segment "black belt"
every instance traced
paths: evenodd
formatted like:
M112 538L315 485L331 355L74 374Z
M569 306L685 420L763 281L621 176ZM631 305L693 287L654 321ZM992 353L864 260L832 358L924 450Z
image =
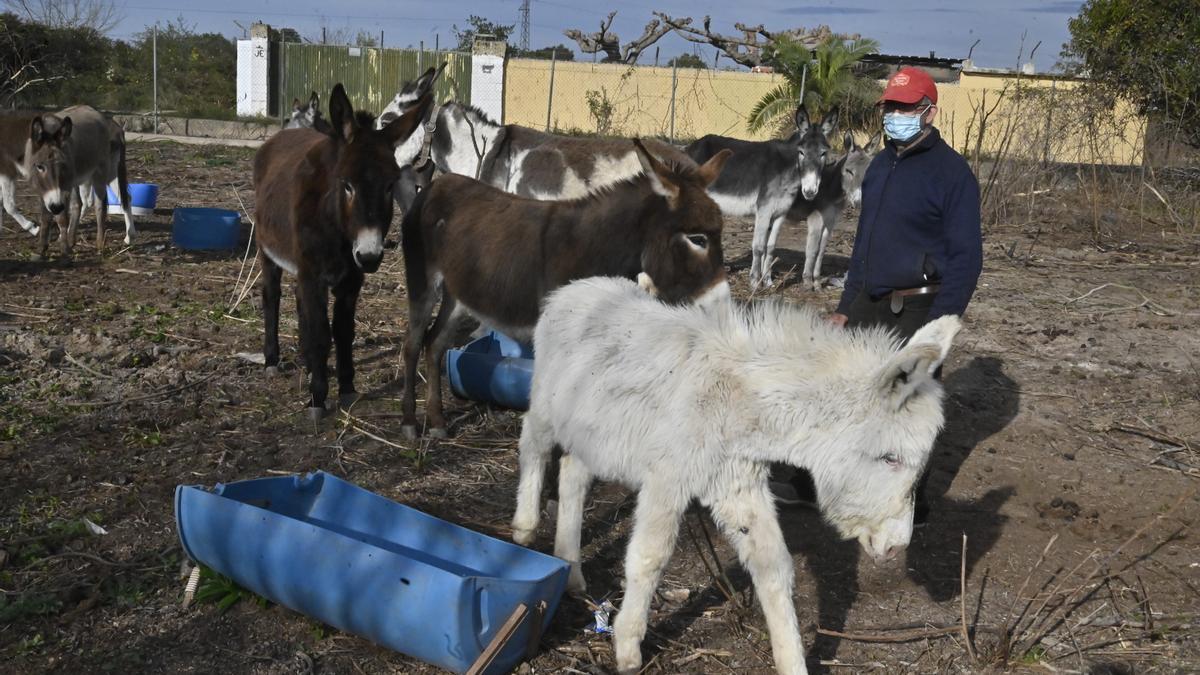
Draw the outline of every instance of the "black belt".
M940 289L940 284L932 284L930 285L908 289L895 290L881 297L881 299L890 299L890 308L892 312L898 314L902 310L905 297L936 294Z

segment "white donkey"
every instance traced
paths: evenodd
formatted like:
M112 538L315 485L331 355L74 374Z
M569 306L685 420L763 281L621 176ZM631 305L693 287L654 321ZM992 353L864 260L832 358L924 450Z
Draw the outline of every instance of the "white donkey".
M815 478L822 512L844 537L855 538L876 561L890 559L910 542L913 514L913 488L926 463L943 420L941 384L930 375L944 359L961 324L956 316L942 317L920 330L905 347L884 329L845 332L826 323L809 309L774 302L743 309L730 301L707 307L664 305L629 280L592 278L575 282L550 295L534 334L536 358L530 409L524 420L520 444L521 477L513 526L513 540L528 545L535 537L545 465L555 444L562 448L555 554L571 562L570 589L584 590L579 564L581 527L586 494L593 478L619 482L639 491L633 529L627 550L625 595L614 625L616 664L621 673L638 672L651 597L675 545L680 520L693 498L707 507L752 577L768 626L779 673L807 673L792 595L795 569L779 526L767 479L772 461L807 468Z

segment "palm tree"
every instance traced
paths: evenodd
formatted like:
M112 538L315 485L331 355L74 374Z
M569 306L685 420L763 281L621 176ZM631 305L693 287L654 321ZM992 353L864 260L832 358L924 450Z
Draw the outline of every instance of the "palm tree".
M782 35L770 45L766 60L785 76L785 81L770 91L755 105L748 119L747 128L753 133L776 125L782 131L790 127L793 112L800 102L803 81L803 102L812 116L817 119L836 106L840 108L844 127L851 129L867 129L874 119L874 103L880 92L880 86L873 78L856 76L855 66L864 56L878 52L879 46L875 40L867 39L846 40L832 35L811 51L802 43Z

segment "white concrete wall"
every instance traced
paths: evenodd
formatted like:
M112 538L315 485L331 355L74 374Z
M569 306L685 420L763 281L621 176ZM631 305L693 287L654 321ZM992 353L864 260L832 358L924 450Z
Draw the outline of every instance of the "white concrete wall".
M247 40L237 40L237 115L242 116L267 116L269 112L269 43L267 38L254 38Z
M480 43L476 43L472 56L471 103L497 122L502 122L504 118L504 76L505 62L503 42L497 46Z

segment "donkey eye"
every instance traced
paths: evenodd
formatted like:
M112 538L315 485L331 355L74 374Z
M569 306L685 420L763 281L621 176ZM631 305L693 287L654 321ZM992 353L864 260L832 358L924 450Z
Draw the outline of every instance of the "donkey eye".
M901 461L897 454L892 453L888 453L879 458L884 462L890 467L897 468L901 465Z
M342 187L345 193L349 197L353 197L355 191L353 186L347 181L342 181Z
M38 172L43 173L46 171L46 166L40 163L35 166L35 167Z
M693 245L702 249L707 248L708 242L708 237L703 234L692 234L690 235L686 235L686 239Z

